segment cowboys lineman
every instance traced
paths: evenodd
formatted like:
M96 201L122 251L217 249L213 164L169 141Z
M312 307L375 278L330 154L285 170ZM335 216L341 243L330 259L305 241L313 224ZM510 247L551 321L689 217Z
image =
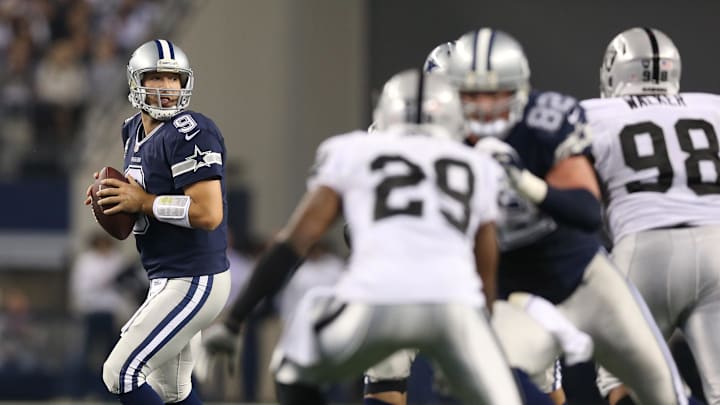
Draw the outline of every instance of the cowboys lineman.
M459 86L475 133L483 137L476 147L492 151L503 165L518 195L505 197L506 221L500 228L502 254L499 275L500 288L502 292L526 291L545 298L555 304L567 318L594 339L596 360L617 374L630 388L641 404L685 404L688 400L684 397L676 367L643 302L603 253L597 234L600 224L599 188L591 164L582 153L589 144L583 125L584 113L573 98L556 93L530 91L528 64L522 49L515 39L503 32L486 28L466 33L457 43L450 59L448 74Z

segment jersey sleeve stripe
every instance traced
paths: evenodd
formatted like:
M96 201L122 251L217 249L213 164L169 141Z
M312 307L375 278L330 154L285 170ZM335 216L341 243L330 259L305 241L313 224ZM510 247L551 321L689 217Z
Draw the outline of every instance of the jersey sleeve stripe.
M204 154L202 162L198 162L198 161L194 159L190 159L174 164L171 168L173 177L177 177L185 173L193 171L193 172L202 167L210 166L214 164L222 165L222 157L220 153L215 152L212 152Z

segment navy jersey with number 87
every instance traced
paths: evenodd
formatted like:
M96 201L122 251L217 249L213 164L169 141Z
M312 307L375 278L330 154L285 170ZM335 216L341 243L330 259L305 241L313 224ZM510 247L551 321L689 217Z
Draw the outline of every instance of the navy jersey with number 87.
M505 214L505 221L500 228L500 243L504 246L500 262L499 283L502 292L525 291L541 296L555 303L560 302L572 292L580 282L586 266L598 251L600 244L598 235L586 232L555 221L532 204L515 195L511 188L500 194L501 211ZM515 125L504 140L515 149L528 170L543 179L558 161L566 157L587 153L591 142L584 132L585 113L574 98L554 92L532 92L521 121Z

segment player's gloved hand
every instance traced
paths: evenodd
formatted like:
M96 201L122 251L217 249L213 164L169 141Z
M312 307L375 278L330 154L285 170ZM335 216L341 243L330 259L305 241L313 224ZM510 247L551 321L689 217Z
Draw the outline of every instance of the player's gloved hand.
M513 147L506 143L496 138L490 137L483 137L475 144L475 148L484 152L492 156L503 168L512 182L516 183L521 173L525 168L520 157Z
M232 355L237 351L239 342L238 335L230 330L222 323L217 323L212 325L202 332L203 344L207 351L212 354L220 353L221 354Z
M491 155L503 168L512 186L525 197L529 200L537 204L542 202L546 197L548 188L547 183L542 179L536 176L526 169L517 152L508 144L496 138L488 137L484 137L475 144L475 148Z

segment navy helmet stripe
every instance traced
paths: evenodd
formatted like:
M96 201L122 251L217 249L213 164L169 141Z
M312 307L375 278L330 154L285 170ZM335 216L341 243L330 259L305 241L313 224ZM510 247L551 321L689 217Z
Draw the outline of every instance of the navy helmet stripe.
M659 46L656 37L651 28L645 27L644 29L648 36L650 41L651 47L653 53L652 68L652 79L656 82L654 83L659 83L660 76L659 73L660 68Z
M472 58L471 71L475 71L477 66L477 50L479 35L480 30L474 30L473 35Z
M171 59L175 59L175 56L174 47L171 41L166 41L169 47L170 53L170 57Z
M154 40L155 43L157 48L158 54L158 58L160 59L164 59L164 53L162 47L162 46L159 40Z
M423 100L424 86L424 73L420 69L419 74L418 86L417 107L416 124L422 124L422 118L423 104L424 98Z
M491 30L491 35L488 44L487 56L486 67L487 71L491 71L492 70L491 61L492 48L494 43L494 41L496 34L496 30L492 29L494 30Z

